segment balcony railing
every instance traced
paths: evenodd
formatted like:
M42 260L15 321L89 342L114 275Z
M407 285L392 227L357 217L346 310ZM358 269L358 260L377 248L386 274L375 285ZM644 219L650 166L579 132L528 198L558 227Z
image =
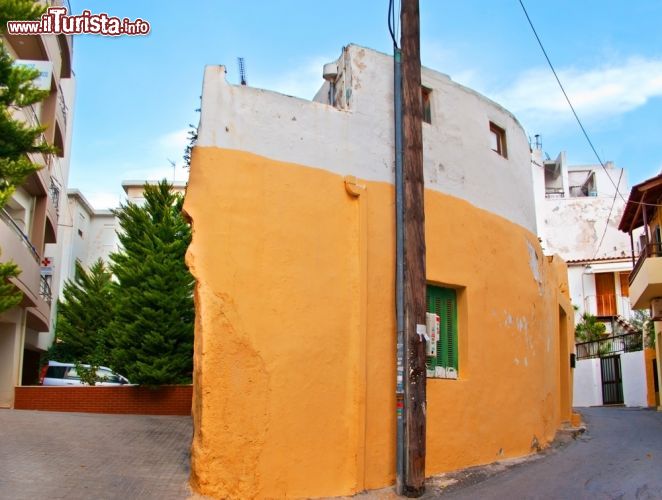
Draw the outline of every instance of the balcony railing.
M618 294L603 294L599 295L586 295L584 301L584 311L598 317L616 316L619 315L628 320L631 318L631 304L629 298Z
M662 243L650 243L645 245L640 254L634 266L632 271L629 276L629 284L632 284L638 272L647 258L658 257L662 257Z
M41 275L40 282L40 295L43 300L49 304L51 304L52 300L51 283L50 281L52 276L48 275Z
M57 215L59 216L60 189L59 185L55 179L55 178L51 176L50 181L50 186L49 188L51 199Z
M641 351L643 348L643 338L641 332L627 334L608 337L593 341L576 343L576 349L577 359L584 359L597 358L619 353Z
M39 263L40 261L40 257L36 249L32 244L29 238L23 231L16 223L8 212L4 208L0 210L0 219L4 220L7 224L20 238L22 242L29 250L34 259Z

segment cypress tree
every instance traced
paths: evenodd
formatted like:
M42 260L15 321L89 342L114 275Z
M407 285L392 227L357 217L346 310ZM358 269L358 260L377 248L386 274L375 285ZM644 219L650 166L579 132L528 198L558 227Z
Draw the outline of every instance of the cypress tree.
M75 279L64 284L63 299L58 302L57 319L54 343L49 351L49 358L63 362L79 362L93 364L108 364L109 348L106 336L106 328L112 318L111 306L112 302L112 274L100 258L87 272L77 261Z
M165 179L156 185L144 185L145 204L140 205L130 202L115 211L121 229L118 233L122 250L111 255L111 269L117 280L114 286L114 317L108 328L111 344L112 368L128 377L131 382L147 385L190 383L192 375L193 328L194 310L192 293L194 281L185 264L184 257L191 238L190 227L181 213L183 197L172 192L172 186Z

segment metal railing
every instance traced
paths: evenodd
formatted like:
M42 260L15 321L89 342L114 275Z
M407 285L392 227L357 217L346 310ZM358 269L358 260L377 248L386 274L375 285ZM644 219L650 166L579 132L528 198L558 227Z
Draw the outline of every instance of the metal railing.
M548 198L552 198L557 199L564 198L564 192L563 188L546 188L545 191L545 197Z
M51 282L50 281L51 275L41 275L40 280L40 288L39 292L42 299L49 304L51 304L52 300Z
M49 190L52 201L57 215L59 216L59 212L60 208L59 204L60 200L60 189L59 185L53 176L51 176L50 181L50 185Z
M647 258L662 257L662 243L647 243L642 250L634 266L632 271L629 276L629 284L632 284L638 272Z
M632 333L602 338L601 339L587 342L576 343L576 351L577 359L588 359L601 357L624 352L630 352L641 351L643 348L643 337L641 332Z
M621 315L628 321L631 316L631 304L629 298L618 294L603 294L599 295L587 295L584 299L584 311L598 317L613 316Z
M8 212L4 208L0 210L0 219L4 220L8 225L19 237L24 245L28 248L35 261L40 262L40 258L39 254L36 249L32 244L29 238L23 231L16 223Z

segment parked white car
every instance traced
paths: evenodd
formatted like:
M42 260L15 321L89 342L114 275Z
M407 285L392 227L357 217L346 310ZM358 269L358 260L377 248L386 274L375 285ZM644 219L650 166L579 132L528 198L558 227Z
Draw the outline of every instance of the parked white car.
M73 363L62 363L54 361L49 361L41 382L45 386L77 386L86 385L80 378ZM95 386L116 386L130 384L129 380L125 377L115 373L109 368L103 366L98 368L97 373L98 382L96 382ZM81 365L81 366L89 368L89 365Z

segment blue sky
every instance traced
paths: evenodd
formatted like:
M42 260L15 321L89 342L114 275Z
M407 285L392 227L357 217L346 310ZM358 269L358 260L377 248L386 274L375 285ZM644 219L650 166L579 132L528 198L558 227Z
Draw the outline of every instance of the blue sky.
M188 124L197 124L203 69L206 64L226 64L230 82L238 82L237 56L245 57L248 84L310 99L322 83L321 65L338 57L342 46L352 42L389 53L392 49L386 22L388 0L317 2L306 0L192 0L188 2L168 2L153 0L71 0L74 12L85 10L151 22L151 33L144 37L76 36L74 43L74 69L78 78L69 187L80 189L97 208L116 206L122 194L121 180L174 177L169 160L176 160L175 179L184 180L187 173L181 168ZM601 157L628 169L630 185L658 173L662 167L662 2L647 0L555 0L525 0L525 5L562 80ZM498 101L517 116L529 135L542 134L543 148L552 158L565 149L571 164L596 163L540 51L517 0L420 0L422 63Z

